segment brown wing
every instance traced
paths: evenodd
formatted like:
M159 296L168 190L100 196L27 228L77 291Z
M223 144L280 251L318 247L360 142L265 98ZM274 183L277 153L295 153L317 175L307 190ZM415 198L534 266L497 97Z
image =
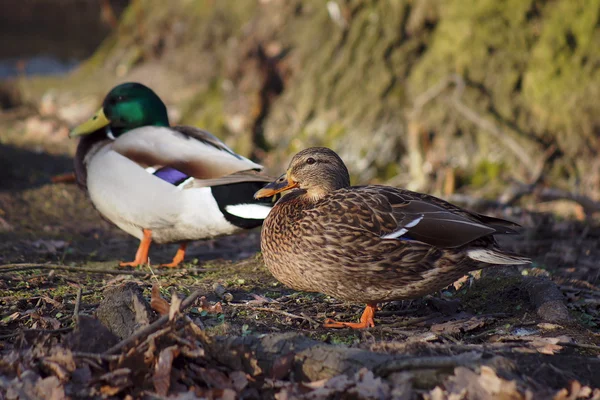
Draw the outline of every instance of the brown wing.
M129 131L117 138L112 145L113 150L134 161L144 167L160 168L165 167L171 167L197 179L216 179L247 170L261 170L262 166L251 161L235 153L215 137L207 132L191 127L177 127L173 128L148 126Z
M517 233L515 229L518 225L501 219L484 216L467 211L435 197L405 190L382 186L354 187L348 191L354 194L347 198L358 206L368 208L371 212L358 214L362 216L355 222L361 227L385 239L410 239L420 241L441 248L452 248L461 246L486 236L501 233Z
M210 187L245 182L264 182L265 184L271 182L276 179L276 178L261 174L262 173L252 170L235 173L220 178L210 179L196 179L190 184L189 188Z

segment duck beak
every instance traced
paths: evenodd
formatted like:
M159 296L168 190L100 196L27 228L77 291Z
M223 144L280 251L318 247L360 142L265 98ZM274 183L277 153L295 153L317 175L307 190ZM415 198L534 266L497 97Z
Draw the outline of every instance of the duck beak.
M290 177L288 171L282 175L274 181L268 184L254 194L255 199L270 197L274 196L275 194L283 192L290 189L298 187L298 183L293 181Z
M103 108L100 108L90 119L73 129L69 134L69 138L86 135L96 131L110 124L110 122L105 115Z

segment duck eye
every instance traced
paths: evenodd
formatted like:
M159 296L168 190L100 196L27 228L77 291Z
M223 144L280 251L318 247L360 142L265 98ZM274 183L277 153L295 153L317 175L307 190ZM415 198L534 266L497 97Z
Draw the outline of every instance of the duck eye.
M307 159L306 162L307 164L311 165L316 163L316 160L313 158L311 157Z

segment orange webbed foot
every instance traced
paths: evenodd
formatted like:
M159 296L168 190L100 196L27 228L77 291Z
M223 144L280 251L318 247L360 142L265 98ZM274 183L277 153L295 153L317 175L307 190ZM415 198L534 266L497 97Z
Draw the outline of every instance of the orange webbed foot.
M376 308L376 304L367 304L367 305L361 317L360 322L356 323L348 322L339 322L334 320L330 318L326 319L323 326L326 328L343 328L360 329L364 329L375 326L374 321L374 317Z
M152 231L147 229L143 229L143 237L137 250L135 259L130 262L120 262L119 265L121 267L136 267L140 265L144 265L148 263L148 258L149 248L152 241Z
M187 243L182 243L179 248L171 263L163 264L162 264L158 267L164 267L173 268L179 266L180 263L184 260Z

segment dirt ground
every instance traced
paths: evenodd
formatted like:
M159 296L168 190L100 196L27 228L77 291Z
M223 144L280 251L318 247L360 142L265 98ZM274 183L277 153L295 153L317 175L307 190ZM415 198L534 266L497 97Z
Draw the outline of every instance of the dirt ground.
M51 176L71 171L71 157L6 145L0 147L0 398L43 398L49 389L54 397L165 398L169 393L176 398L433 398L600 398L600 340L600 225L597 220L576 221L516 208L479 210L513 219L527 227L522 237L501 239L504 245L535 260L530 268L498 273L475 273L443 291L415 301L382 304L374 328L362 331L322 329L321 324L326 317L357 320L363 305L343 303L317 293L298 293L280 285L266 270L259 253L260 230L191 244L182 269L165 271L150 267L117 271L118 261L133 258L138 242L101 218L75 184L50 184ZM112 355L107 346L91 348L73 346L73 336L92 340L100 327L86 331L79 317L94 316L99 305L106 301L105 290L130 282L142 289L142 299L150 302L152 285L158 284L167 309L173 293L181 298L195 293L207 297L203 302L194 301L181 315L162 325L155 338L142 337ZM151 248L151 265L169 261L178 245L164 245ZM561 299L536 298L540 281L560 290ZM567 317L545 312L543 307L566 304ZM158 318L150 311L149 320Z

